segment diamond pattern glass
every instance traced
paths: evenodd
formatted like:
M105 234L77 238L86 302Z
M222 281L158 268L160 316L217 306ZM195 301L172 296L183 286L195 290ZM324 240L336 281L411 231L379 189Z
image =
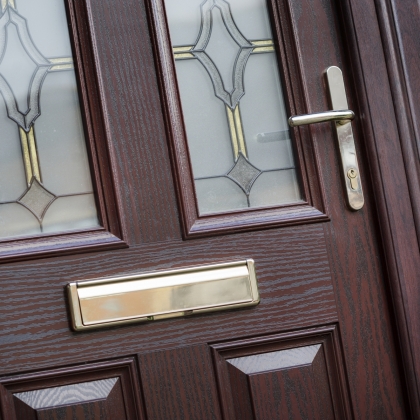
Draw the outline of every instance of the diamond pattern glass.
M80 111L64 1L60 0L44 0L38 3L31 0L0 0L0 122L2 129L0 136L0 149L2 153L0 161L0 239L45 233L44 220L48 219L48 234L72 230L87 229L98 226L98 221ZM84 203L84 209L74 206L63 206L59 203L70 197L82 197L86 199L72 202ZM28 217L33 219L30 224Z
M54 201L56 197L45 189L38 181L36 178L33 178L30 186L24 194L18 201L18 203L22 204L38 218L38 220L42 221L44 215L49 205Z
M248 196L254 182L262 172L256 168L240 153L238 158L234 166L227 176L239 185Z
M301 201L301 194L297 179L292 146L276 57L265 0L165 0L171 37L174 41L173 50L194 177L199 211L202 215L243 209L277 206Z

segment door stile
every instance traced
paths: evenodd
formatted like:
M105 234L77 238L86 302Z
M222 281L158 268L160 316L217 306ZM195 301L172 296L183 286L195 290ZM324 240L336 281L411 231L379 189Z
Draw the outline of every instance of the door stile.
M402 46L398 41L395 25L396 16L392 15L391 3L387 0L375 0L379 23L386 61L391 92L394 100L394 109L403 159L406 170L406 174L413 216L418 243L420 239L420 164L418 150L416 146L415 123L415 117L410 108L408 88L403 69ZM404 367L409 389L409 399L415 413L414 418L420 416L420 386L419 382L420 362L420 354L418 350L420 343L418 336L420 325L418 315L420 311L419 298L420 289L415 275L410 279L405 280L400 286L404 309L398 311L398 326L401 330L402 352L407 360ZM412 250L415 258L416 249ZM408 335L407 339L404 335Z
M389 289L389 298L392 302L399 344L412 418L420 418L420 404L418 379L420 371L417 334L418 328L416 324L418 309L419 288L417 278L420 265L420 257L411 200L410 187L404 165L406 161L408 151L404 151L405 137L409 128L404 126L407 122L401 121L404 99L397 90L401 73L397 70L399 57L391 44L395 42L391 18L387 13L385 1L381 0L362 4L354 0L340 2L345 30L346 41L357 103L364 118L359 120L364 139L363 146L366 152L373 188L372 193L375 198L375 204L385 262L384 268ZM367 20L378 21L377 25L367 24ZM370 38L370 43L362 41ZM400 112L395 110L401 106Z

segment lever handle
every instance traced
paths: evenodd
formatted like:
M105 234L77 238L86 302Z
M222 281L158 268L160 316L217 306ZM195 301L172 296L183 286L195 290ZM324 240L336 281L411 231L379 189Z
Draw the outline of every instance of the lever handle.
M364 199L357 158L353 135L352 126L350 122L355 116L352 110L348 110L348 106L343 77L341 70L335 66L331 66L326 71L326 77L329 91L332 110L325 112L313 114L293 116L289 118L289 126L294 127L309 124L331 121L335 121L335 125L338 143L341 159L342 175L345 187L347 201L350 208L354 210L360 210L364 204Z
M323 112L303 115L291 116L288 121L288 122L291 127L295 127L305 125L319 123L331 121L337 121L338 123L343 125L349 122L355 118L354 112L350 110L332 110Z

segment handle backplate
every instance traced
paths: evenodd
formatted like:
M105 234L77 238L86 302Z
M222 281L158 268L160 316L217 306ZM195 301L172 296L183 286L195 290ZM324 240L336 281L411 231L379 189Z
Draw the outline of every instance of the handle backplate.
M334 121L335 125L340 153L342 171L346 192L346 196L349 207L354 210L360 210L364 204L364 199L359 169L351 123L355 116L353 111L349 110L345 89L343 77L341 69L335 66L331 66L326 71L326 75L330 99L332 110L324 112L312 114L293 116L289 118L289 125L293 127L310 124L332 121Z
M338 143L340 152L343 176L347 194L348 203L351 209L356 210L360 210L364 204L364 199L359 169L354 140L351 122L350 121L344 124L340 124L340 122L335 122ZM341 69L335 66L331 66L326 71L326 75L332 109L337 110L348 109L348 105L343 77Z

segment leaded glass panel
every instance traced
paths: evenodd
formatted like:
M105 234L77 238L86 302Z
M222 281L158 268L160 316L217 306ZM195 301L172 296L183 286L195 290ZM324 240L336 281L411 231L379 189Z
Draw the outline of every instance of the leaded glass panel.
M0 22L0 122L2 129L0 135L0 239L91 228L99 225L90 173L72 56L65 9L63 0L0 0L1 13Z
M282 205L301 201L301 194L298 183L277 60L265 0L165 0L178 80L200 215L250 208Z

